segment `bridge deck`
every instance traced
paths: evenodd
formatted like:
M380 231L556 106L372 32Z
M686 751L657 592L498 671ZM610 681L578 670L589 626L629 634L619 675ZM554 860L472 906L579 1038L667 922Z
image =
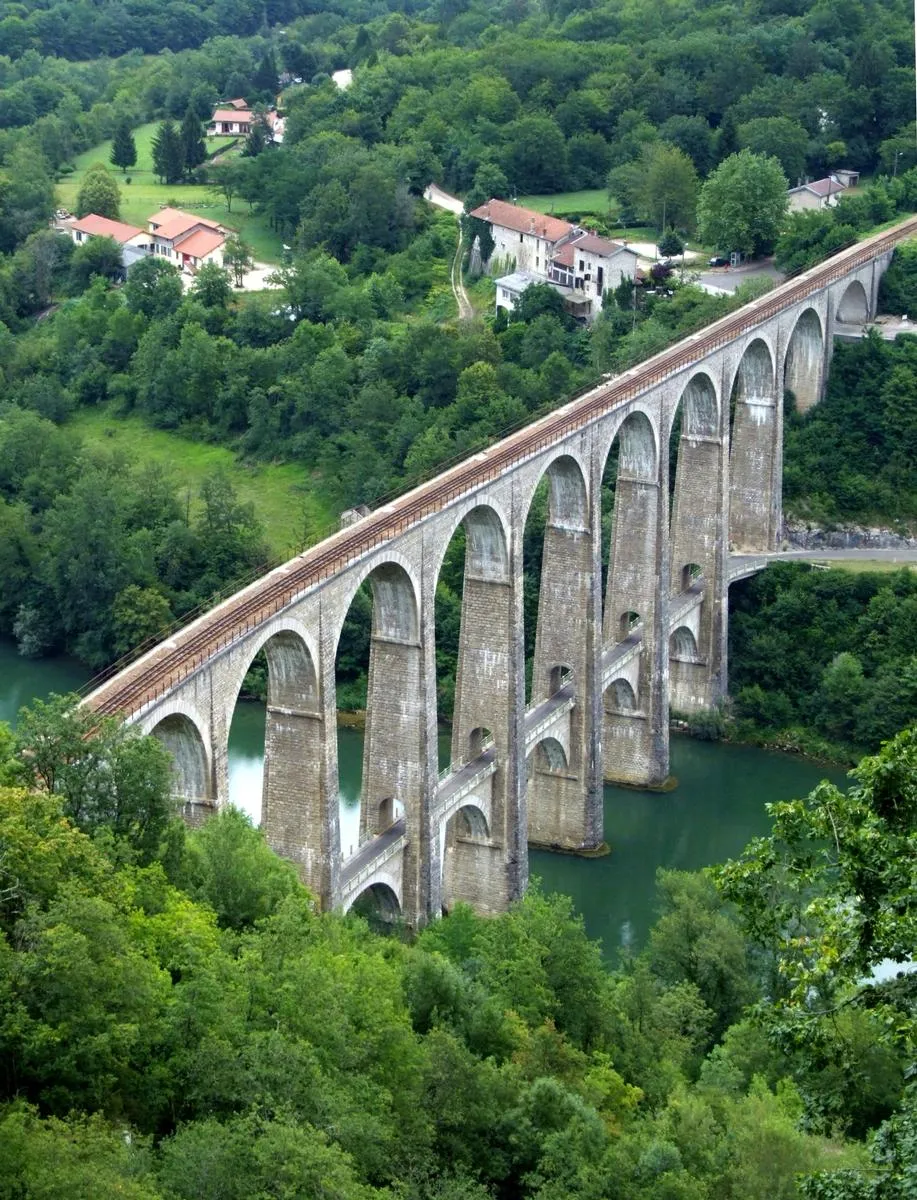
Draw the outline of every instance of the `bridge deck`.
M271 618L315 585L344 569L455 500L479 488L517 464L570 436L666 379L690 367L709 352L742 335L857 268L881 256L917 231L917 216L840 253L825 262L647 360L643 364L587 390L548 415L403 496L295 558L239 592L162 643L93 691L85 702L96 711L133 716L234 642Z

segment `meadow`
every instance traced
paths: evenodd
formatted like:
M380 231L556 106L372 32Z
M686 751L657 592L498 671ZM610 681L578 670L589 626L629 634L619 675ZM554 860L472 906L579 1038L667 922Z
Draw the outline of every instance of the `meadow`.
M173 480L178 493L186 498L191 515L200 508L200 485L207 476L220 469L228 472L240 501L252 503L275 559L285 559L298 552L304 544L329 531L336 516L323 507L311 486L308 473L300 464L268 464L246 465L228 448L192 439L170 431L152 429L139 416L118 414L107 405L76 412L67 425L86 447L120 451L136 461L158 463L166 469Z

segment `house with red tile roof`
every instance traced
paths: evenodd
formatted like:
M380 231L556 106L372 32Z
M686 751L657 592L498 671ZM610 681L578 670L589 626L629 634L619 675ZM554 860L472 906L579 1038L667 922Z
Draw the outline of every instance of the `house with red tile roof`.
M601 312L604 295L619 284L624 277L636 278L637 254L622 243L603 238L559 218L535 212L502 200L491 199L468 214L489 223L494 247L488 266L501 274L496 280L496 305L511 311L524 290L533 283L548 283L563 296L566 310L579 319L591 321Z
M215 262L222 266L222 249L228 233L218 222L166 206L148 218L148 234L151 240L151 252L164 258L183 270L195 271L206 262Z
M144 248L149 246L149 235L145 230L123 222L114 220L95 214L87 214L86 216L67 222L73 242L81 244L95 236L110 237L122 246L129 245Z
M250 131L253 120L253 112L247 107L240 108L223 106L215 108L207 129L208 136L239 135L247 135Z

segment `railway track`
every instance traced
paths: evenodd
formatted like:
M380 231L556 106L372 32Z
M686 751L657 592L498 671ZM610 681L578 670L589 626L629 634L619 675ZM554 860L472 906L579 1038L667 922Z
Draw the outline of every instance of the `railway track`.
M700 357L751 330L792 305L883 254L908 237L917 235L916 216L841 253L727 316L619 376L578 393L558 409L386 505L357 524L334 535L247 586L164 641L89 694L83 702L100 714L131 716L189 676L215 654L280 612L302 593L413 526L458 497L494 479L506 469L539 452L696 362Z

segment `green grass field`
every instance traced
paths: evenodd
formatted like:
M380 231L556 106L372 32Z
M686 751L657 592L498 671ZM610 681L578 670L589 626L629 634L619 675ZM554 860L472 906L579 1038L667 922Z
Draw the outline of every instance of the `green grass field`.
M843 560L819 558L813 555L812 559L803 560L815 567L841 570L850 573L890 573L902 570L917 570L917 564L903 561L897 562L881 559L871 560L867 559Z
M198 508L200 485L206 476L221 468L227 471L241 500L252 503L263 526L274 558L286 558L297 552L306 536L310 538L327 531L334 518L316 498L304 468L293 464L244 466L229 449L207 443L201 443L168 431L151 429L140 417L118 415L104 408L80 410L68 424L87 447L121 451L139 462L157 462L167 469L179 493L188 495L192 513Z
M152 170L152 139L159 123L152 122L134 130L137 153L137 164L125 173L110 165L111 141L106 141L78 156L74 161L74 171L57 182L58 201L63 207L74 210L82 176L93 163L100 162L106 165L118 182L121 194L121 220L143 227L150 215L166 204L209 218L237 231L251 247L256 260L267 263L281 262L282 239L271 229L264 215L248 213L246 202L236 199L230 212L221 197L204 185L188 184L161 185ZM207 138L208 151L234 140L230 138Z
M606 188L598 188L545 195L529 195L518 198L518 205L543 213L579 211L595 212L600 215L606 212L608 207L608 193Z

